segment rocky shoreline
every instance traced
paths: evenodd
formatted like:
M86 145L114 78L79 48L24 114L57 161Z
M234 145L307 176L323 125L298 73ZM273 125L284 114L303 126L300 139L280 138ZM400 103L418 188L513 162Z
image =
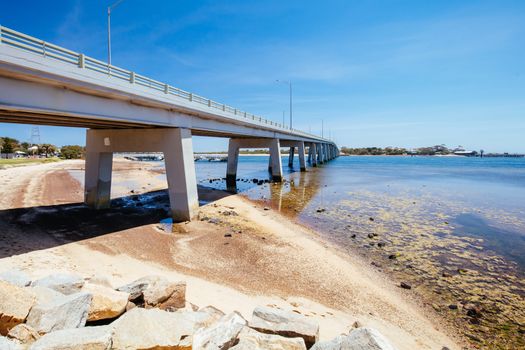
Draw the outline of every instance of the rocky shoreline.
M83 277L72 273L57 273L33 280L20 270L0 273L0 348L7 350L27 349L35 350L90 349L226 349L245 350L251 349L294 350L308 349L321 350L357 349L366 350L391 350L396 349L376 329L361 327L356 323L356 328L329 341L319 342L319 324L298 312L283 310L274 306L260 306L255 308L249 322L237 311L226 314L212 306L199 307L186 301L186 282L172 281L160 276L146 276L114 289L110 281L102 276Z

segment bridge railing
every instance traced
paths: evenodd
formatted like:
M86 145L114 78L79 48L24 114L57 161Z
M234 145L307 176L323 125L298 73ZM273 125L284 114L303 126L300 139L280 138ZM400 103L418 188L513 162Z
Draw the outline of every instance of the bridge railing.
M64 48L2 26L0 26L0 45L5 45L43 56L43 57L59 61L76 66L80 69L84 69L96 72L107 76L151 89L156 90L161 93L174 96L190 102L196 104L221 111L229 117L236 119L248 121L255 124L272 127L287 132L291 132L304 137L319 139L319 136L294 129L261 117L212 100L174 87L167 84L109 64L104 62Z

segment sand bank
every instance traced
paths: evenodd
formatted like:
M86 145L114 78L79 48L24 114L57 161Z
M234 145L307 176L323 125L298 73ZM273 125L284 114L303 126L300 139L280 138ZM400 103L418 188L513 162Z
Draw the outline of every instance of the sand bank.
M159 229L158 219L166 215L163 211L167 201L161 195L157 200L160 209L114 209L98 214L80 206L83 194L79 181L69 175L82 172L83 162L73 161L0 170L0 229L1 247L0 272L17 267L36 277L58 270L74 271L86 276L100 274L108 276L115 286L149 274L158 274L187 281L187 300L199 306L211 304L227 312L238 310L247 318L257 305L274 305L312 317L320 323L320 337L327 340L350 329L355 321L377 329L386 336L400 349L440 349L444 346L454 349L460 348L439 321L427 316L424 309L405 291L357 257L350 256L321 241L314 232L291 222L272 210L267 210L239 196L229 196L221 192L201 189L199 195L216 200L200 209L200 220L176 226L179 233L169 234ZM115 164L113 196L130 196L128 184L131 176L140 181L133 184L134 195L143 192L151 193L166 186L158 181L157 174L141 163L119 161Z

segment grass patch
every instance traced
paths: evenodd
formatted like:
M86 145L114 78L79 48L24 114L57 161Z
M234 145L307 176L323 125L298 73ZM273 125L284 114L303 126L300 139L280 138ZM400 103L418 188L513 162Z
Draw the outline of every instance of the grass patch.
M52 157L54 158L27 158L5 159L0 159L0 169L5 168L11 167L28 165L37 164L41 164L55 162L60 161L60 159L56 157Z

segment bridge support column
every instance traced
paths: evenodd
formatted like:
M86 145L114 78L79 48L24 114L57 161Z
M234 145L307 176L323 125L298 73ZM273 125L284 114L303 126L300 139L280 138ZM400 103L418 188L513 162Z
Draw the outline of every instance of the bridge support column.
M291 148L290 146L289 152L288 165L289 167L293 167L294 156L295 152L295 148L293 145Z
M300 171L304 172L305 171L306 171L305 151L305 149L304 142L300 141L298 147L299 159L300 167Z
M227 163L227 168L226 181L228 190L236 190L236 183L238 162L240 146L239 140L235 139L230 139L229 142L228 154Z
M309 144L308 149L308 156L307 161L310 165L312 162L312 148L311 144Z
M85 176L85 203L91 207L97 209L104 209L110 207L111 179L112 179L112 168L113 152L96 152L90 151L94 139L88 137L86 144L87 153L86 151Z
M194 158L191 130L178 128L171 132L171 137L168 137L166 148L163 150L164 154L169 196L172 215L175 221L189 221L193 216L195 210L199 208Z
M320 144L317 144L317 158L318 164L322 164L324 163L323 156L323 150L322 143L318 143Z
M164 129L87 129L85 185L85 203L97 209L109 207L110 202L111 182L112 154L116 152L164 152L169 197L172 215L175 221L183 221L190 220L198 206L197 186L194 163L191 130L182 128L168 128Z
M317 144L315 143L311 143L310 145L312 158L311 159L311 163L313 167L317 167L318 159L318 155Z
M271 173L272 177L272 181L278 182L282 182L282 161L280 151L280 143L279 139L270 139L270 157L272 165Z
M282 164L280 152L280 144L279 139L264 139L260 138L256 139L238 138L233 138L229 140L227 172L226 177L228 190L232 191L236 191L236 183L239 153L240 148L270 148L268 169L272 176L272 180L278 182L282 181Z

